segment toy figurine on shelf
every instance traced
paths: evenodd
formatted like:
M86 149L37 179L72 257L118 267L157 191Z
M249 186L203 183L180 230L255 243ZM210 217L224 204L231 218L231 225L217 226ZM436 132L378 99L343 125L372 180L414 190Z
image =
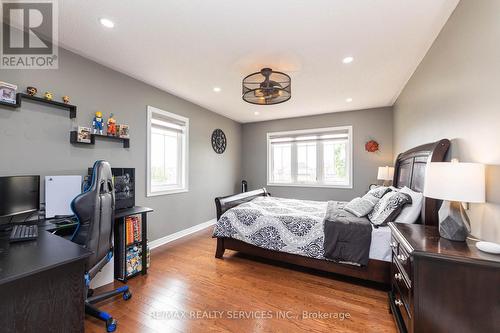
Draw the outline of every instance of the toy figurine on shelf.
M51 101L53 100L53 93L51 92L47 92L49 91L45 92L44 96L46 100Z
M63 103L68 104L70 101L70 97L66 95L62 97L62 99Z
M114 118L113 112L112 114L111 112L110 116L107 121L107 135L110 136L116 136L117 129L116 128L116 121Z
M98 130L99 132L99 133L101 136L103 132L103 128L104 120L102 117L102 112L98 111L96 111L94 116L92 124L93 128L93 134L97 134Z
M29 87L28 85L27 90L28 95L33 96L35 96L36 95L38 91L36 87L30 86Z

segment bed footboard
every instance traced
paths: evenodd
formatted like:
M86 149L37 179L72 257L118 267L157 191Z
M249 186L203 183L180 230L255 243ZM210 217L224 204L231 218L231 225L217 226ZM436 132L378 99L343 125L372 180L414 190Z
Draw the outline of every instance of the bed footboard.
M265 188L256 190L232 195L223 197L219 197L215 198L215 202L217 211L217 221L224 212L238 205L252 200L257 197L262 196L270 196L270 195Z
M265 188L256 190L223 197L219 197L215 198L215 201L217 213L217 219L218 221L222 214L231 208L241 204L252 200L257 197L262 196L270 196L270 195ZM217 258L222 258L225 251L224 238L217 238L217 244L215 256Z

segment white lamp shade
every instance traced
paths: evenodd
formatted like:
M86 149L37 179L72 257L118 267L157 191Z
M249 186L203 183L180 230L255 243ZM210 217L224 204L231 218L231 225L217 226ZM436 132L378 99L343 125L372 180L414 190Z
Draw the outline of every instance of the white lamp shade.
M394 172L394 167L384 166L386 167L378 167L378 172L377 179L380 180L393 180Z
M425 197L453 201L476 203L480 203L485 202L485 168L483 164L473 163L465 163L453 162L449 163L443 162L432 162L427 166L423 193Z

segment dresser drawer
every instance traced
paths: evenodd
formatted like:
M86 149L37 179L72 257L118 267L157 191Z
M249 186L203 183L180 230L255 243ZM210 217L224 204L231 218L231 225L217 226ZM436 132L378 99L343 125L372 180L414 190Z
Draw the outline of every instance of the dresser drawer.
M411 320L408 312L406 308L400 292L397 286L392 285L392 289L391 294L391 298L392 306L397 310L399 317L404 323L404 328L406 328L405 332L410 328L412 327Z
M390 245L393 255L398 255L399 253L399 243L393 235L391 238Z
M393 235L390 245L392 249L392 255L393 261L398 263L402 274L404 274L407 280L409 286L411 286L411 264L410 255L398 240Z
M411 297L410 292L411 287L406 277L394 258L392 262L391 274L392 274L391 278L391 282L393 286L392 289L397 289L401 297L401 300L403 303L409 316L411 317L410 298Z

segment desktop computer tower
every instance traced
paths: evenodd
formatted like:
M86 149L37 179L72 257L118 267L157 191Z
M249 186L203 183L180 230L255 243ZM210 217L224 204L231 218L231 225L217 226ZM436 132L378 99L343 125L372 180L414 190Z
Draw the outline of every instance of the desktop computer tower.
M115 210L117 210L134 207L135 205L135 168L112 168L112 172L115 190ZM93 168L89 168L88 171L90 177Z

